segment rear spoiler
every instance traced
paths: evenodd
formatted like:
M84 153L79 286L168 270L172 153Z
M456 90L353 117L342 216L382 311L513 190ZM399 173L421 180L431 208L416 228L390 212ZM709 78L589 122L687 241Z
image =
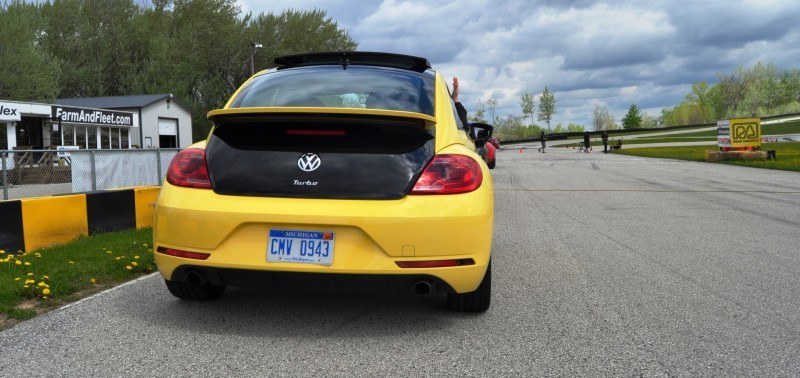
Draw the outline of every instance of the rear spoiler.
M429 69L432 69L430 62L424 58L406 55L398 54L375 52L363 52L355 51L353 52L325 52L301 54L277 57L274 60L278 70L298 67L322 65L340 65L345 69L350 65L360 65L386 67L409 70L422 73Z
M345 108L329 108L307 107L258 107L256 108L232 108L213 110L208 113L208 119L213 121L218 118L240 115L245 116L272 115L300 115L305 114L317 116L322 115L361 115L384 116L394 117L406 119L415 119L431 123L435 123L436 119L429 115L413 112L391 110L373 109Z

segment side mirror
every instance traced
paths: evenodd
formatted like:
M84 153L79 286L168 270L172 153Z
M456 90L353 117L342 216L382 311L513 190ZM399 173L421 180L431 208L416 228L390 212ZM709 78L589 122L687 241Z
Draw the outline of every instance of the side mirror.
M487 141L492 137L493 131L493 126L488 124L480 123L470 123L470 136L473 140L477 148L484 146Z

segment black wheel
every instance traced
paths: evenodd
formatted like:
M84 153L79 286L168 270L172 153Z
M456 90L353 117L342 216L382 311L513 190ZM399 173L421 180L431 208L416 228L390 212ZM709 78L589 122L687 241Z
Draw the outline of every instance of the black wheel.
M447 293L447 307L449 310L466 312L484 312L490 307L491 295L491 263L490 263L484 276L484 277L476 291L461 294L455 293Z
M492 161L487 164L489 169L494 169L496 164L496 159L493 159Z
M208 283L200 285L196 285L183 281L175 281L165 280L165 283L171 294L180 299L193 300L211 300L219 298L222 295L226 288L225 286L215 286Z

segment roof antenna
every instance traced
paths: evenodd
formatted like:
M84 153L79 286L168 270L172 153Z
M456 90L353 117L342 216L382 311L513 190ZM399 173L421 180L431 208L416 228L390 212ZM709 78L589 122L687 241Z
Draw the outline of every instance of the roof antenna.
M350 61L345 52L343 52L342 55L342 57L339 63L343 68L343 70L346 70L348 65L350 65Z

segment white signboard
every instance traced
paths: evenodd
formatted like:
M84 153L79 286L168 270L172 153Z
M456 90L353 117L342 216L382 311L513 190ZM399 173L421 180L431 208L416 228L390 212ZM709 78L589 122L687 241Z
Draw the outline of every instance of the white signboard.
M723 147L731 147L730 132L730 120L722 120L717 122L718 134L718 146L722 148Z
M21 121L21 104L2 102L0 100L0 121Z
M72 151L79 150L79 146L58 146L56 147L57 151L57 155L59 158L70 157L70 153L66 151Z

